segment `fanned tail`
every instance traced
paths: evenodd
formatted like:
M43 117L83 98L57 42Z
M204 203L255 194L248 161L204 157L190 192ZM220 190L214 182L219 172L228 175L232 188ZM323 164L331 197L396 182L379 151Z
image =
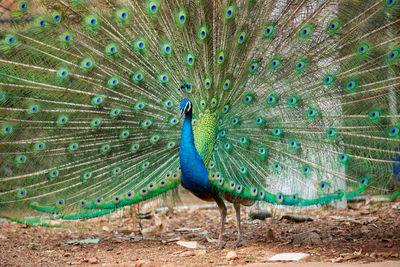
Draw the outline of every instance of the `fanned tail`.
M203 144L201 139L195 141L209 170L209 179L219 189L242 197L289 205L311 205L352 198L366 191L398 197L396 181L393 172L397 168L400 124L398 111L399 101L400 10L399 1L338 1L334 0L254 1L102 1L75 0L71 1L52 1L46 9L40 9L40 1L20 1L17 10L24 17L28 12L33 21L0 30L0 214L21 221L44 212L63 219L90 218L111 212L121 207L151 198L176 187L180 182L178 151L181 127L178 117L178 104L183 95L177 90L184 83L188 84L187 92L194 108L194 127L200 120L203 129L194 135L212 135L217 128L217 143ZM212 118L202 120L206 113Z

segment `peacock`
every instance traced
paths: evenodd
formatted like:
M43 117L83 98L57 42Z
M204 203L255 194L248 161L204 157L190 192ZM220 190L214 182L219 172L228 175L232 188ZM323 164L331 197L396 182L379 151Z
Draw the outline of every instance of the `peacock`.
M295 207L323 205L352 199L361 194L381 194L392 200L400 194L398 187L400 114L400 1L396 0L209 0L80 0L36 1L18 0L11 11L12 21L0 30L0 216L22 223L52 226L52 220L88 219L113 212L123 207L172 192L181 184L199 198L216 202L222 215L218 247L224 247L223 235L226 213L225 199L232 203L236 211L238 235L237 245L241 244L240 205L251 205L256 201Z

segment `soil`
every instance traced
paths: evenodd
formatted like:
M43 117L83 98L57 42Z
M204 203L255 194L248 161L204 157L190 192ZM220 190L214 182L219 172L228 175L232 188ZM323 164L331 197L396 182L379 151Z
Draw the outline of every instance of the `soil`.
M347 267L360 263L369 263L368 266L400 266L400 202L381 203L367 202L350 203L346 209L335 209L328 207L305 210L300 209L286 210L275 208L267 208L267 214L271 213L272 217L261 220L250 220L249 209L242 208L242 224L244 235L243 245L235 249L236 234L235 215L232 207L228 208L228 214L224 237L227 242L225 249L215 249L220 223L218 208L198 205L203 203L185 195L182 205L184 209L155 209L159 202L152 202L139 208L141 214L137 213L138 207L131 207L131 213L129 209L106 216L85 221L64 221L62 228L52 228L19 224L5 220L0 220L0 266L68 266L72 265L83 266L87 265L110 266L192 266L241 265L261 266L265 263L271 263L269 258L277 253L290 252L298 252L310 254L308 258L301 260L302 266L320 263L345 263ZM304 222L296 222L292 217L300 214L310 217ZM190 242L195 248L187 248L178 244L178 241ZM73 240L87 240L68 244L62 243ZM296 217L299 221L305 217Z

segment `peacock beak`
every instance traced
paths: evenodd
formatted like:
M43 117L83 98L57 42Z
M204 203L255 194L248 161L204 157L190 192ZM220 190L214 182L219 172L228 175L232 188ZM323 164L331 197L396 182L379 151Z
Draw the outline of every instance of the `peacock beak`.
M184 114L184 109L180 109L179 120L181 120Z

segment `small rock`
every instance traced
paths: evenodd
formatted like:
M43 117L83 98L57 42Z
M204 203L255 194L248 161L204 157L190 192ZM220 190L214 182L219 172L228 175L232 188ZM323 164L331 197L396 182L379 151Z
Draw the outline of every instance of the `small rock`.
M41 245L37 243L31 243L27 246L33 250L35 250L39 249Z
M275 241L275 237L274 233L272 229L268 229L267 233L267 237L266 237L268 241Z
M197 243L199 242L194 241L178 241L177 244L184 247L194 249L203 248L205 248Z
M317 232L311 231L310 232L302 233L293 236L293 242L299 244L309 245L313 245L318 246L322 244L322 242L320 236Z
M99 260L97 258L93 257L94 258L89 258L88 261L89 264L95 264L99 263Z
M138 261L136 261L134 267L141 267L148 262L141 260Z
M265 220L267 218L272 217L272 214L267 211L263 210L252 210L249 215L252 220L258 219L261 220Z
M307 222L312 221L314 220L310 217L306 215L283 215L280 219L280 220L284 220L285 219L289 221L298 223L303 222Z
M185 251L181 253L180 252L180 256L185 257L195 256L195 252L192 250L188 250L190 251Z
M201 230L201 228L178 228L180 229L176 229L175 231L180 232L196 232Z
M272 257L269 258L270 261L298 261L305 258L309 257L309 254L303 253L280 253L282 254L277 254Z
M368 234L370 231L368 227L369 226L363 225L360 230L361 233L364 234Z
M204 249L200 250L199 249L196 253L196 256L203 256L207 254L207 251Z
M80 262L65 262L69 265L79 265L82 263Z
M226 256L226 260L230 261L233 260L237 259L238 257L237 253L234 251L229 251Z

